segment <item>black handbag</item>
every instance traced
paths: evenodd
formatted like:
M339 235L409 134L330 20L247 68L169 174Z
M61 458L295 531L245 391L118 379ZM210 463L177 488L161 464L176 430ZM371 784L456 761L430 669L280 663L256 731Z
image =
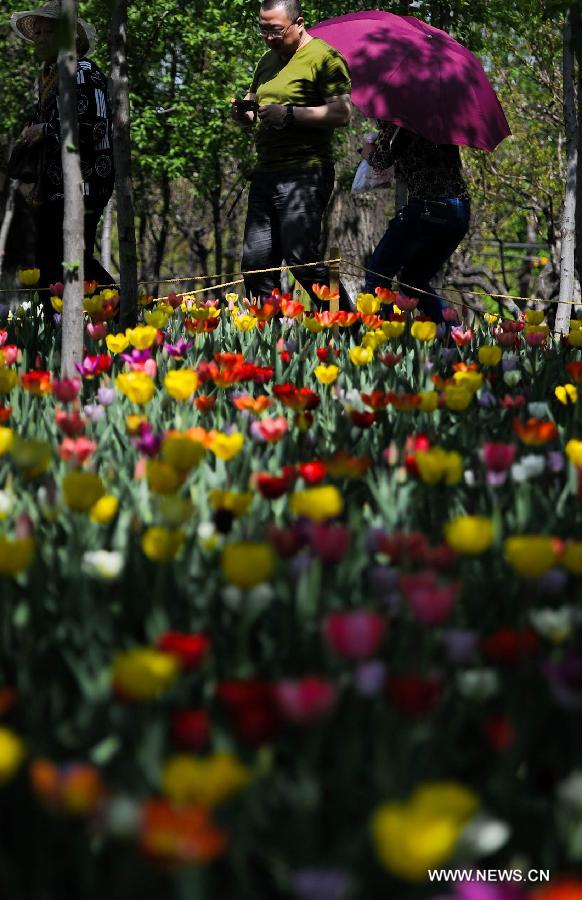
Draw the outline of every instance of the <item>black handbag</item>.
M8 178L26 184L31 184L37 182L38 178L39 158L39 146L30 146L20 141L14 146L8 162L7 171Z

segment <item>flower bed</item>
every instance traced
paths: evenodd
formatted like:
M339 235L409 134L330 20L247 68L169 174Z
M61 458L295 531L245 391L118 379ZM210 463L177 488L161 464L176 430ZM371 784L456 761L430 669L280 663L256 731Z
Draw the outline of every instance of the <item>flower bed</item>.
M286 898L325 900L386 897L461 900L562 900L581 897L582 778L577 739L582 699L580 632L582 409L575 384L582 378L582 331L575 321L569 337L553 343L541 314L529 310L521 323L490 316L474 331L457 324L451 308L446 327L415 317L414 301L383 291L358 298L358 313L306 314L299 303L277 295L259 309L227 296L228 309L173 294L156 304L143 297L143 322L124 333L114 333L115 296L88 285L86 354L75 379L57 378L55 332L45 332L33 311L13 313L0 329L0 715L0 872L11 898ZM512 870L513 885L431 883L429 869ZM551 870L550 884L526 883L529 870Z

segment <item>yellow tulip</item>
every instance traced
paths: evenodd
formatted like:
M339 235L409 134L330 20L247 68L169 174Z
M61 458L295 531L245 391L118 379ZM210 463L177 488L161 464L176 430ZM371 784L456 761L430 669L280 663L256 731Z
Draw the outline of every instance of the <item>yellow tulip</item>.
M63 299L57 296L50 296L50 302L54 310L58 313L62 313L64 305Z
M37 268L19 270L17 274L20 283L25 287L31 287L36 285L40 278L40 270Z
M180 486L182 479L179 472L170 464L162 460L148 459L146 467L146 476L148 485L151 491L157 494L164 495L172 494L176 492Z
M478 808L478 796L457 782L436 782L421 785L415 790L407 803L386 803L377 809L372 819L372 835L379 860L391 873L405 880L416 881L426 880L428 869L440 866L452 855L461 832Z
M157 334L157 329L151 326L138 326L135 328L126 330L125 334L132 346L139 350L145 350L152 346Z
M571 329L568 335L568 340L571 346L578 347L576 348L582 347L582 330L578 327L574 329L572 327L573 323L571 323Z
M145 405L151 400L155 391L155 385L151 377L145 373L136 371L131 371L117 376L115 383L117 388L132 402L139 405Z
M302 491L295 491L290 498L290 506L292 514L298 517L305 517L317 522L338 516L343 512L343 498L337 487L331 485L308 488Z
M89 515L91 520L98 524L105 525L111 522L117 513L119 504L117 497L110 495L104 495L90 508Z
M402 804L388 803L378 808L374 814L371 825L374 844L380 863L391 873L403 879L413 881L422 881L426 879L428 868L438 868L449 859L453 852L463 826L455 817L443 815L433 815L424 810Z
M250 492L238 492L215 489L209 492L209 501L214 510L225 510L232 513L237 518L245 514L253 501L254 495Z
M421 479L425 484L434 485L440 483L453 484L458 483L463 478L463 464L462 457L455 451L446 451L438 446L425 451L419 451L415 454L415 458Z
M501 347L496 345L494 346L483 346L478 349L478 359L481 365L488 367L494 367L498 365L502 358L503 352Z
M168 562L175 558L181 549L184 541L184 536L183 532L160 527L151 527L147 529L142 538L142 549L145 555L153 562L161 564Z
M12 731L4 727L0 727L0 784L4 784L10 780L19 768L25 756L25 747L23 741Z
M469 515L456 517L444 525L445 541L457 553L465 555L478 555L483 553L491 546L493 539L493 524L490 518Z
M44 473L50 465L52 457L51 449L48 443L32 439L22 438L15 435L9 452L14 466L27 478L35 478Z
M372 315L378 312L381 304L380 299L369 293L359 294L356 301L356 307L359 313L363 315Z
M406 321L389 320L382 323L382 330L389 340L394 340L399 338L404 332L406 325Z
M244 442L244 435L238 431L231 434L224 434L218 431L212 438L210 445L210 450L220 459L224 461L229 461L235 457L241 452Z
M557 399L564 405L576 404L577 400L577 389L575 385L568 383L569 384L560 385L556 387L554 392Z
M339 373L339 367L335 365L328 365L320 364L314 368L314 375L319 382L323 384L330 385L336 381Z
M578 576L582 575L582 541L568 541L566 544L560 559L560 563L571 573Z
M168 434L164 440L161 449L163 460L168 463L181 472L187 472L199 464L205 455L206 451L205 447L199 442L192 439L186 434Z
M249 332L257 326L257 320L255 316L248 314L240 314L235 316L234 316L232 320L236 328L240 331L245 332Z
M539 535L516 535L506 539L504 543L505 558L514 570L523 577L537 578L545 574L557 561L555 546L551 537Z
M246 787L250 781L250 774L248 769L238 761L234 755L228 752L216 752L208 757L198 757L191 755L176 755L166 762L162 775L162 791L176 806L191 804L212 808L223 804Z
M431 390L433 391L424 391L419 394L421 399L420 410L426 412L433 412L438 408L439 402L439 395L437 391Z
M9 576L13 577L24 571L29 567L33 560L35 552L35 541L31 538L12 538L0 535L0 576Z
M483 381L483 375L479 372L471 370L455 372L453 377L456 385L474 393L481 388Z
M198 321L205 321L211 318L216 318L219 314L219 310L213 306L207 307L201 306L203 307L191 307L189 310L189 316Z
M63 478L62 487L64 501L71 511L85 513L89 511L105 493L104 485L99 475L92 472L72 471Z
M122 653L117 656L113 664L112 680L116 691L126 698L137 701L145 701L155 699L165 692L174 682L179 672L180 666L178 658L172 654L145 647L138 647Z
M325 324L319 320L314 317L310 316L302 316L302 324L311 332L316 334L319 333L325 329Z
M571 439L565 444L565 452L571 462L577 467L582 468L582 441Z
M359 366L368 364L372 361L374 353L370 347L356 346L351 348L349 352L350 359L353 364Z
M463 411L471 404L473 397L473 392L469 390L465 386L451 385L446 385L444 391L445 404L447 408L456 411Z
M0 426L0 456L1 456L8 452L12 446L14 439L14 435L13 431L10 427L6 427Z
M106 336L106 342L107 348L111 353L116 354L124 352L129 345L129 340L125 334L120 333L118 334L111 334Z
M164 329L168 323L170 316L159 307L155 310L146 310L144 313L144 319L147 324L157 330L160 329Z
M545 313L543 310L539 310L527 309L525 313L527 324L533 326L538 326L544 321Z
M411 332L412 337L421 342L430 342L435 339L437 331L437 326L435 322L431 321L419 321L417 320L412 323Z
M372 331L367 332L362 339L362 347L369 348L374 351L378 349L378 347L385 343L388 339L381 329L377 329Z
M83 309L89 315L98 313L102 311L104 301L100 294L94 294L96 295L83 297Z
M18 376L16 370L9 368L0 368L0 394L6 395L11 392L18 382Z
M190 500L179 497L175 495L159 495L156 499L156 519L161 522L166 527L172 529L184 524L190 519L193 513L193 506Z
M168 394L174 399L180 401L185 401L191 398L198 385L198 375L193 369L187 368L169 370L164 379L164 387Z
M269 579L275 569L275 557L270 544L246 541L227 544L223 549L221 559L221 567L224 578L230 583L242 589L248 589Z

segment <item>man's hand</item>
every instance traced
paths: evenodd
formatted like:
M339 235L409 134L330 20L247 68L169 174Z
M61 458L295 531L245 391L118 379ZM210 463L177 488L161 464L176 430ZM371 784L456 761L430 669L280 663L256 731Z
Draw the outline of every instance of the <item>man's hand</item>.
M241 106L238 100L233 98L231 101L231 105L230 110L231 118L236 124L244 126L249 126L253 124L255 120L255 115L252 111L246 110Z
M41 141L44 137L44 129L42 124L36 124L25 127L21 133L21 141L28 146L33 146Z
M270 104L268 105L259 107L258 116L264 124L272 128L279 129L283 128L285 124L287 112L286 107L280 104Z

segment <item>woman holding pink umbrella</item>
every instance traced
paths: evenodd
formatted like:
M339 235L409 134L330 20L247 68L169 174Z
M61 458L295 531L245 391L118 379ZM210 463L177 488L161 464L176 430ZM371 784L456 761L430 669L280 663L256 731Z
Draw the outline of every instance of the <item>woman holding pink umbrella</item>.
M384 169L394 166L396 177L403 181L408 191L408 201L392 220L370 259L365 284L366 291L372 293L376 287L390 287L394 277L398 276L404 295L419 298L418 309L435 321L441 322L443 302L431 285L431 280L448 260L467 232L470 218L470 201L467 186L463 177L459 151L457 146L433 144L410 130L380 121L377 141L364 145L363 154L373 168Z

